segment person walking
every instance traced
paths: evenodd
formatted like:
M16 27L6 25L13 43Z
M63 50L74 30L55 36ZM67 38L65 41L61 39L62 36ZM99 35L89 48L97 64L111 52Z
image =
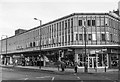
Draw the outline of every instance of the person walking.
M77 69L78 63L76 61L74 64L74 69L75 73L77 73Z
M61 64L61 68L63 73L65 70L65 64L62 60Z

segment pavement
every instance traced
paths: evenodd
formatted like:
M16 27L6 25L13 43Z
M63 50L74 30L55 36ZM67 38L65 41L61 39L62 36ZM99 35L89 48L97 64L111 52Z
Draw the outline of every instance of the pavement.
M44 71L54 72L61 73L61 67L58 72L58 68L56 67L41 67L41 69L37 66L22 66L16 65L18 66L14 66L14 68L18 68L31 69L35 69L39 70ZM97 70L96 70L93 68L88 68L88 73L105 73L105 69L103 68L97 68ZM65 73L74 73L74 68L65 68L64 74ZM116 72L119 70L117 69L107 69L106 72ZM84 68L78 68L78 73L84 72ZM13 65L0 65L2 67L13 67Z

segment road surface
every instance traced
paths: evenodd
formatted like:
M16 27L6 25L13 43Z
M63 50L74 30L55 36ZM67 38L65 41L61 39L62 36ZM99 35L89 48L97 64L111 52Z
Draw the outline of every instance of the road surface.
M26 81L35 80L39 80L43 81L46 80L52 82L50 81L54 82L58 80L62 80L66 81L68 80L82 82L86 82L86 80L91 82L91 80L95 82L97 81L98 82L98 81L107 82L118 82L116 81L118 78L118 73L116 72L100 73L77 73L78 74L72 73L61 72L45 71L41 71L38 69L32 69L20 68L6 67L8 68L4 67L2 68L1 66L0 69L3 71L1 72L0 70L0 74L2 74L2 78L3 82L5 81L3 80L24 80L24 82Z

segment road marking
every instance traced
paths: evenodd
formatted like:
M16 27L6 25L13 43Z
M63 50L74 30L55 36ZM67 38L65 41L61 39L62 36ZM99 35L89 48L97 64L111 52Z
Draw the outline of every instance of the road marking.
M34 77L37 78L47 78L51 76L45 76L43 77Z
M80 77L76 77L79 79L80 79Z
M28 78L23 79L26 80L28 80Z
M116 82L118 81L114 81L112 82Z
M53 81L55 77L52 77L52 81Z
M73 74L76 75L76 74L77 73Z
M80 77L76 77L79 79L80 81ZM82 80L79 82L84 82Z
M110 80L112 79L106 77L105 79Z
M13 71L13 69L9 69L12 71Z

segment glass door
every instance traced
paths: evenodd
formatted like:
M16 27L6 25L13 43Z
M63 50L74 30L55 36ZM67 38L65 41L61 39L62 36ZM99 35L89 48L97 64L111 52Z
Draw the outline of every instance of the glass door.
M98 60L94 57L89 57L88 60L88 68L95 68L97 64L96 60Z

